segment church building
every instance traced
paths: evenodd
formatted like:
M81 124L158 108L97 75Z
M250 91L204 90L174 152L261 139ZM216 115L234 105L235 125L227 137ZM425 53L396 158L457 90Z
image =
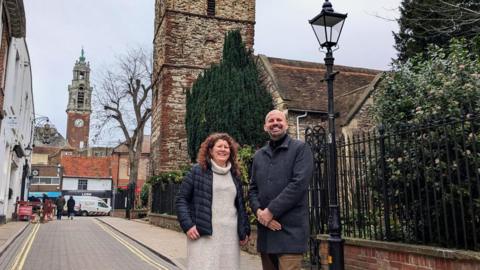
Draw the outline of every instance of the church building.
M184 124L186 93L201 72L213 63L219 62L222 56L222 51L225 34L230 31L239 29L247 48L253 49L255 16L255 0L156 0L155 10L154 63L154 73L160 77L153 93L152 114L151 155L154 175L162 171L177 169L179 165L188 163L186 133Z
M228 31L239 30L248 49L252 49L254 41L255 7L255 0L156 0L154 48L154 73L160 77L154 89L152 107L151 161L152 165L151 174L156 175L164 171L176 170L189 163L185 125L186 101L186 93L201 72L221 60L224 38ZM327 115L327 96L326 85L322 80L325 76L326 68L324 64L276 58L257 54L256 61L264 84L271 95L274 107L286 113L289 124L289 133L292 137L303 139L306 127L317 125L326 126ZM334 99L337 118L337 134L347 134L356 128L368 128L372 126L367 107L371 100L372 95L383 71L335 65L335 70L340 72L336 79Z

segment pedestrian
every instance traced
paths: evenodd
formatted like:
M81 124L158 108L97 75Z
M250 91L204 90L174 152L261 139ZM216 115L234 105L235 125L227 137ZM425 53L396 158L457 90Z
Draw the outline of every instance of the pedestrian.
M240 177L240 167L237 159L238 145L227 133L214 133L207 137L200 147L197 157L197 162L183 180L176 198L176 206L177 216L181 226L187 237L187 269L197 269L216 270L225 269L234 270L240 268L240 250L239 245L245 245L248 241L250 233L250 226L244 202L242 185Z
M57 220L61 220L62 215L64 206L66 202L65 201L64 197L61 195L60 195L57 200L56 202L57 216Z
M42 196L42 202L45 204L48 199L48 197L46 193L43 193Z
M257 249L260 254L263 270L270 270L301 269L303 255L307 250L309 233L308 210L308 185L313 173L313 157L309 146L303 142L292 138L287 133L288 126L285 114L277 109L268 113L265 119L264 129L268 134L270 138L269 142L255 153L252 164L249 194L250 205L258 220L257 241Z
M70 196L67 202L67 206L68 216L72 221L74 214L75 199L74 201L73 196Z

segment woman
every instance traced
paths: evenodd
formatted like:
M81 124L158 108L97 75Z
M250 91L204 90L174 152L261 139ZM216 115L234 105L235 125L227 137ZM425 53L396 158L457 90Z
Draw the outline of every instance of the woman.
M177 217L183 230L187 236L187 247L188 269L206 269L210 270L221 269L239 269L240 257L239 245L246 245L250 232L250 227L244 203L242 186L240 178L240 171L237 159L238 144L227 133L213 133L201 145L197 157L197 162L184 179L176 198Z

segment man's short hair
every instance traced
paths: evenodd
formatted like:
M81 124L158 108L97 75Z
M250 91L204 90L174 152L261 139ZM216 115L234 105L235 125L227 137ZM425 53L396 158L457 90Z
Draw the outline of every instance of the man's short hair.
M271 114L275 112L279 112L282 113L286 121L288 122L287 117L285 112L284 114L284 112L277 109L273 109L275 110L270 110L272 111L268 112L265 118L265 123L267 122L268 118Z

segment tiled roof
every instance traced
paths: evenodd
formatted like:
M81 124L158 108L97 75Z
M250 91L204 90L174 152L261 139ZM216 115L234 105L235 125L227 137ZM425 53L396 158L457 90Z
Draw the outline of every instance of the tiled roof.
M79 177L102 178L111 178L111 157L90 157L68 156L64 156L61 160L61 164L64 168L64 177Z
M142 150L142 154L149 154L150 152L150 135L144 135L143 139ZM114 148L113 152L116 153L128 153L128 149L126 145L123 143Z
M263 63L269 65L273 74L270 74L278 85L279 91L289 110L324 112L328 111L327 102L327 86L324 80L326 69L324 64L309 62L267 57L260 55ZM343 66L339 65L334 65L334 71L339 71L335 78L334 87L335 111L340 114L340 117L345 116L354 105L360 96L367 90L368 86L381 71L377 70Z

